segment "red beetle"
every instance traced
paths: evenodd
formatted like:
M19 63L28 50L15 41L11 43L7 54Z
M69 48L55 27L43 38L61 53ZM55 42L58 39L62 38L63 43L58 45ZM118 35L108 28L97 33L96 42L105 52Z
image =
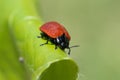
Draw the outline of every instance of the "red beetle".
M39 33L42 35L37 37L40 38L42 38L46 40L47 40L47 42L43 44L41 44L41 46L45 44L48 44L48 41L51 41L54 45L55 43L55 49L57 49L57 46L63 50L66 48L70 50L69 51L68 53L69 55L71 50L70 49L71 47L69 47L69 42L71 38L69 34L65 28L60 24L57 22L48 22L44 24L39 28L42 33ZM72 46L72 47L76 47L77 46Z

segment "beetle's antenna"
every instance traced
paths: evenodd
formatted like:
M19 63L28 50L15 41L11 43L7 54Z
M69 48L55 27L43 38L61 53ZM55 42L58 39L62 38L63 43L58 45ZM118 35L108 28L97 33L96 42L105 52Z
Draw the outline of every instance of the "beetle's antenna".
M80 47L80 45L76 45L69 47L70 48L76 47Z
M75 45L67 48L69 49L68 54L69 55L70 55L71 49L72 48L76 47L80 47L80 45Z

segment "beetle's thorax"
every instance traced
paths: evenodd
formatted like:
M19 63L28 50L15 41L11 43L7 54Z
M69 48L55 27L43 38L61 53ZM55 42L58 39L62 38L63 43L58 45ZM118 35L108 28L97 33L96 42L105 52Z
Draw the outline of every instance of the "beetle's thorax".
M69 41L65 35L64 33L63 35L62 35L58 37L54 40L54 43L62 49L64 50L64 49L69 47Z
M41 38L45 39L49 41L50 41L63 50L66 48L69 48L69 38L68 40L64 33L63 35L56 37L58 38L52 38L50 37L46 34L42 32L41 34Z

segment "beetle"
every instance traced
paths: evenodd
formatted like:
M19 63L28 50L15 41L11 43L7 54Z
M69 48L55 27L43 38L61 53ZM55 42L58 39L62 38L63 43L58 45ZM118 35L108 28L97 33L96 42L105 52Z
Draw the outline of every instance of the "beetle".
M38 38L42 38L46 40L47 40L46 43L41 44L40 46L47 44L48 44L48 41L53 42L51 43L55 44L55 49L57 49L57 47L58 47L63 50L68 49L69 49L68 55L69 54L70 56L71 48L70 50L71 47L69 47L69 43L71 38L68 32L63 25L59 24L58 22L52 21L50 22L48 22L42 25L39 29L41 31L40 35L42 36L38 36ZM76 47L77 46L72 46L72 47Z

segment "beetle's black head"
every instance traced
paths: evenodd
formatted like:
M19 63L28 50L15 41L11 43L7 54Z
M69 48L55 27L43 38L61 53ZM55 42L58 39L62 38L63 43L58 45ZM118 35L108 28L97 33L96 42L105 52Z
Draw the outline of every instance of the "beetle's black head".
M70 49L69 48L69 41L65 35L64 33L63 35L56 38L56 42L57 46L58 46L63 50L66 48Z

